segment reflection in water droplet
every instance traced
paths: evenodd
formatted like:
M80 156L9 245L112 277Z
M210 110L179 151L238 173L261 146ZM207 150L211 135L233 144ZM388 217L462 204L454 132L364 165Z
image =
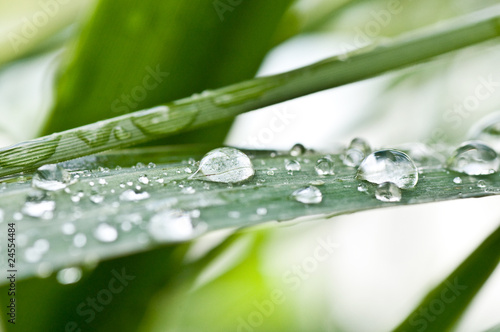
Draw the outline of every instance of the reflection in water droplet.
M456 149L452 156L448 159L446 167L450 170L471 175L485 175L492 174L498 171L500 164L500 160L496 152L492 148L485 144L477 141L464 142L460 147Z
M220 148L211 151L204 156L200 163L199 169L189 179L195 179L199 178L206 181L225 183L239 183L247 180L254 176L255 172L251 161L247 155L237 149L231 148Z
M120 195L120 200L125 201L138 201L146 199L148 199L150 196L148 192L135 190L131 189L129 189L125 191Z
M50 191L57 191L65 188L72 183L72 178L68 171L58 165L54 164L47 164L49 165L44 165L38 168L32 179L32 187L40 189Z
M371 152L371 148L369 144L363 139L359 138L354 138L351 142L349 146L341 157L343 162L347 166L352 167L356 167L360 165L364 158Z
M102 223L97 226L97 227L94 232L94 235L96 239L102 242L109 243L109 242L113 242L116 240L118 236L118 232L116 228L106 223Z
M306 204L318 204L322 202L322 198L323 198L321 191L317 188L313 186L309 186L307 187L301 188L297 190L292 193L292 198L293 198L297 201Z
M375 192L375 195L378 200L384 202L398 202L402 199L402 194L400 188L393 183L389 182L385 182L378 185Z
M291 148L290 153L291 156L296 157L303 155L306 151L306 149L303 145L298 143L299 144L296 144Z
M410 189L416 186L418 179L418 174L417 169L410 157L401 151L393 150L381 150L372 153L364 159L358 169L357 178L363 180L373 183L380 184L386 182L392 182L400 188L403 189Z
M334 165L333 161L329 158L328 157L324 157L317 160L315 168L316 173L321 176L334 175Z
M66 268L59 271L58 272L56 278L59 283L65 285L69 284L73 284L77 282L81 279L82 273L81 269L76 267L72 267L70 268Z
M154 215L150 220L148 227L148 231L151 237L157 241L161 242L164 241L185 241L191 239L205 230L205 224L199 224L195 227L193 224L190 214L179 210L164 210Z

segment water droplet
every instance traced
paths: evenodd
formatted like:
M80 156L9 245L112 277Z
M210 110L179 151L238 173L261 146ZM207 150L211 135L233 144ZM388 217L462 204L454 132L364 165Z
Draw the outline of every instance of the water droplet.
M291 156L296 157L303 155L307 150L306 149L303 145L298 143L299 144L296 144L291 148L290 153Z
M179 210L165 210L154 215L150 220L148 227L149 234L157 241L184 241L189 240L201 232L204 227L194 226L190 214Z
M102 223L97 226L97 227L94 232L94 235L96 239L102 242L109 243L109 242L113 242L116 240L118 236L118 232L116 228L106 223Z
M74 234L76 230L76 228L74 224L70 223L64 223L61 228L63 233L63 234L70 235Z
M258 214L256 215L262 216L266 215L268 211L267 210L267 209L263 207L259 207L261 208L258 208L256 212Z
M147 176L145 175L143 175L139 177L138 180L141 183L146 185L149 184L149 180Z
M73 284L77 282L81 279L82 273L81 269L76 267L72 267L70 268L66 268L59 271L58 272L56 278L59 283L65 285L69 284Z
M73 244L75 247L80 248L84 247L87 241L87 238L85 234L81 233L77 233L73 238Z
M301 170L301 166L299 162L296 160L291 160L285 159L284 164L285 162L285 169L290 173L288 174L295 172L295 171L299 171Z
M131 137L131 133L126 130L122 127L121 126L117 126L113 128L113 133L114 137L118 140L125 140Z
M312 180L314 181L310 181L309 184L315 186L321 186L325 184L325 182L321 180Z
M480 180L477 182L477 186L480 188L485 188L486 186L486 182L484 180Z
M354 138L344 153L341 157L345 165L351 167L355 167L359 166L365 157L371 152L371 148L369 144L363 139L359 138Z
M96 204L99 204L103 202L104 200L104 196L103 196L99 194L91 194L93 195L89 196L90 201Z
M36 192L27 196L26 201L22 207L21 212L25 215L30 216L35 218L50 219L53 217L53 212L55 209L56 205L55 201L49 199L45 194Z
M231 148L220 148L211 151L204 156L200 163L199 169L189 178L192 179L200 178L206 181L225 183L239 183L249 179L254 176L255 172L251 161L247 155L237 149Z
M60 166L55 164L47 164L49 165L44 165L38 168L32 179L32 187L40 189L50 191L56 191L61 190L72 184L73 180L69 172Z
M270 176L274 176L275 174L274 170L269 170L265 173Z
M193 187L189 186L190 187L186 187L182 188L181 192L184 194L195 194L196 192L196 191Z
M409 189L415 187L418 181L418 174L417 169L410 157L401 151L393 150L381 150L372 153L365 158L359 167L357 173L357 178L363 180L373 183L378 184L386 182L391 182L402 189Z
M292 197L297 201L306 204L318 204L322 202L322 195L321 191L317 188L313 186L309 186L307 187L301 188L297 190L292 193Z
M240 218L240 214L241 215L239 211L230 211L229 213L228 211L228 216L231 218L236 219Z
M321 176L334 175L334 165L333 161L329 158L328 157L324 157L317 160L315 168L316 173Z
M147 199L150 197L149 193L144 191L139 191L131 189L129 189L125 191L120 195L120 200L125 201L138 201L142 200Z
M384 202L398 202L401 200L402 196L401 190L398 186L393 183L389 182L385 182L378 185L375 192L375 195L378 200Z
M455 177L453 180L454 183L456 184L460 184L462 183L462 179L459 177Z
M360 183L357 188L358 191L361 192L367 192L368 188L367 188L366 184L362 183Z
M492 174L498 171L500 164L500 160L496 152L492 148L485 144L477 141L469 141L471 142L466 142L456 149L452 156L448 159L446 167L450 170L471 175L485 175Z
M99 184L102 185L106 185L108 184L106 180L102 178L101 177L98 181Z

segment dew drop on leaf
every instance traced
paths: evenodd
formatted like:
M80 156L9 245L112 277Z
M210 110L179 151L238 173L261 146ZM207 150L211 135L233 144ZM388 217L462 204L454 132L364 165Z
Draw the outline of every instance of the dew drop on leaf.
M256 173L249 157L245 153L233 148L218 148L207 153L201 160L199 168L189 179L201 179L207 181L223 183L239 183L248 180Z
M363 139L359 138L354 138L346 150L341 156L343 163L347 166L351 167L355 167L359 166L365 157L371 152L371 148L369 144Z
M322 202L323 197L321 192L317 187L313 186L310 186L302 188L295 190L292 194L292 198L293 198L297 201L306 204L318 204Z
M302 170L301 169L301 164L296 160L291 160L285 159L284 164L285 162L285 169L290 173L288 174L293 174L293 172Z
M65 285L69 284L73 284L77 282L81 279L82 274L82 270L80 268L76 267L69 267L71 268L66 268L59 271L58 272L56 276L57 281L61 284Z
M138 201L142 200L147 199L150 197L149 193L145 191L133 190L134 189L129 189L125 191L120 195L120 200L125 201Z
M291 148L290 153L291 156L296 157L303 155L306 151L306 149L302 144L298 143L299 144L296 144Z
M470 175L487 175L492 174L498 171L500 164L500 160L496 152L489 146L484 143L477 141L469 141L471 142L466 142L457 148L447 162L446 167L450 170Z
M378 185L375 192L375 196L379 201L386 202L398 202L401 200L402 196L401 190L398 186L391 182L386 182Z
M365 158L359 167L357 173L357 177L358 179L367 181L372 183L379 184L386 182L391 182L402 189L410 189L416 186L418 179L418 172L414 163L408 155L400 151L394 150L380 150L372 153Z
M318 159L315 166L315 170L317 174L321 176L334 175L334 165L333 161L329 158L328 157L324 157L319 159Z
M98 240L106 243L113 242L117 239L118 235L118 232L116 228L106 223L102 223L98 225L94 231L94 237Z
M164 210L154 215L150 220L147 228L149 233L152 238L160 242L167 241L173 241L173 242L190 240L201 232L201 228L195 226L192 221L190 214L179 210Z
M61 190L65 188L74 182L69 172L65 169L58 165L54 164L48 164L42 166L38 168L32 179L32 187L39 189L50 191L56 191Z

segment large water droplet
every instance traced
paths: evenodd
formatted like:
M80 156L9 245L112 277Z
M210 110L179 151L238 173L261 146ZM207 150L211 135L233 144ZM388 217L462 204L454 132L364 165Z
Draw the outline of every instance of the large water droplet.
M351 142L349 146L341 157L343 162L346 166L355 167L359 166L365 157L371 152L371 148L369 144L363 139L359 138L354 138Z
M55 164L47 164L49 165L44 165L38 168L32 179L32 187L40 189L50 191L56 191L61 190L65 188L74 181L73 180L69 172L60 166Z
M385 182L378 185L375 192L375 195L378 200L384 202L398 202L402 199L402 195L401 191L399 187L393 183L389 182Z
M150 220L148 227L149 234L156 240L161 242L164 241L185 241L191 239L203 231L204 226L195 226L192 221L190 214L179 210L164 210L154 215Z
M120 195L120 200L127 201L138 201L146 199L150 197L149 193L144 191L141 191L129 189L125 191Z
M365 158L358 169L357 178L363 180L373 183L380 184L386 182L391 182L402 189L409 189L415 187L418 181L418 172L416 167L410 157L401 151L393 150L381 150L372 153Z
M334 165L333 161L329 158L328 157L324 157L319 159L318 159L315 166L315 170L317 174L321 176L334 175Z
M82 273L81 269L76 267L72 267L70 268L66 268L59 271L58 272L56 277L58 282L63 285L72 284L77 282L81 279Z
M249 179L256 173L248 156L239 150L232 148L218 148L207 153L203 158L200 163L199 169L189 178L193 179L200 178L206 181L225 183L239 183Z
M94 232L94 235L96 239L102 242L107 242L105 243L113 242L117 239L118 235L118 232L116 228L106 223L102 223L97 226L97 227Z
M459 148L457 148L447 162L447 168L454 171L471 175L486 175L494 173L498 171L500 164L500 160L496 152L492 148L485 144L477 141L464 142Z
M316 187L312 186L308 186L308 187L301 188L297 190L292 193L292 198L293 198L297 201L306 204L318 204L322 202L322 198L323 198L321 191Z

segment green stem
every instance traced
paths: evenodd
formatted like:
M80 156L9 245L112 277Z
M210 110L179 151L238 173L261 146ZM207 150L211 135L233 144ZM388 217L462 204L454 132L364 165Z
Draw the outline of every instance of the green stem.
M0 177L32 169L44 164L63 161L115 148L120 148L137 144L230 119L243 113L313 93L369 78L397 69L416 64L439 55L492 39L500 35L500 6L488 9L487 15L476 13L439 30L401 39L372 49L348 54L344 57L332 57L311 65L278 75L258 78L216 90L209 91L151 109L140 111L28 141L0 150Z

